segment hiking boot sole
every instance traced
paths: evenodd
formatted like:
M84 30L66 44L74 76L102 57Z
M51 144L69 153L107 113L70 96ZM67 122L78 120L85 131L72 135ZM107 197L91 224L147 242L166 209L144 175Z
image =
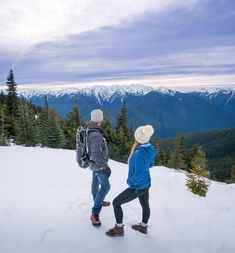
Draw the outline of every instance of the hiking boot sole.
M96 227L101 226L101 223L97 223L96 225L96 223L92 223L92 225Z
M117 237L124 236L124 234L111 234L107 232L105 234L110 237Z
M132 229L139 232L143 234L147 234L148 232L147 231L145 232L146 231L141 231L132 227Z

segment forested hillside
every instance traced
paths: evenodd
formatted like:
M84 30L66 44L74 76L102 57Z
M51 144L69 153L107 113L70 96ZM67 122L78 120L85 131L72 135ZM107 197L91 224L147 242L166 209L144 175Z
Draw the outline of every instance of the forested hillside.
M221 130L210 132L194 134L194 135L185 136L185 147L190 148L194 143L202 147L205 153L207 160L207 166L211 173L212 178L221 181L226 181L230 176L232 167L235 165L235 129L229 129L225 130ZM161 139L162 148L165 150L173 148L174 144L174 139Z

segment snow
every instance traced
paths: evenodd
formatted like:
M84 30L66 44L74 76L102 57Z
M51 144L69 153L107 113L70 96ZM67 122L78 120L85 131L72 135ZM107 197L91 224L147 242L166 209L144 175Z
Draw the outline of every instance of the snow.
M128 94L140 95L144 95L154 90L152 87L140 85L114 85L110 86L94 86L90 88L85 88L80 90L81 93L90 96L95 96L100 102L100 99L101 97L104 101L108 101L115 95L120 97L124 97Z
M174 96L177 92L177 91L170 89L167 88L163 86L161 86L154 91L160 93L167 95L171 95Z
M28 99L33 98L31 97L45 95L47 94L59 97L65 95L83 94L89 96L95 96L99 101L101 97L104 101L109 101L113 95L124 97L128 94L140 95L144 95L154 90L156 90L152 87L148 86L131 84L132 85L120 85L104 86L98 85L90 87L84 88L76 88L74 87L66 89L57 90L49 89L51 90L41 89L36 89L18 88L18 93Z
M59 97L66 95L73 96L80 94L87 96L91 96L96 98L101 105L103 101L111 102L117 97L125 98L128 95L137 95L135 96L145 95L151 92L156 92L165 95L169 95L173 96L180 92L175 90L169 89L163 86L155 87L148 86L139 84L130 84L126 85L112 85L108 86L100 85L96 85L91 87L83 88L75 87L71 87L66 89L62 89L57 87L49 89L38 88L38 89L27 88L27 86L22 86L18 87L18 94L19 94L29 100L35 97L41 97L39 96L49 95ZM213 88L201 88L196 90L185 93L196 93L202 96L209 97L207 98L212 99L218 95L221 94L229 96L227 103L235 96L235 90L231 89ZM5 94L7 90L3 90ZM1 92L1 86L0 89Z
M198 94L202 97L205 97L211 100L217 97L218 96L223 95L227 97L227 101L223 104L226 105L234 98L235 98L235 90L231 89L227 89L217 88L215 89L201 89L197 91L191 92L194 93Z
M50 90L45 90L39 89L41 90L33 89L28 90L26 89L18 89L18 91L17 91L19 95L23 96L24 98L29 99L33 97L36 97L48 95L57 96L57 93L54 91L52 90L48 91Z
M201 89L195 90L189 93L201 93L201 95L204 95L209 97L210 99L218 95L219 94L227 95L234 94L235 92L235 90L233 89L229 89L217 88L213 88L207 89L203 88Z
M92 226L89 219L92 203L90 191L91 177L91 171L79 168L75 162L75 151L41 148L11 147L0 147L0 253L7 253L90 253L94 252L127 253L142 252L151 253L155 252L162 253L231 253L235 252L235 217L234 213L235 205L235 184L228 185L216 182L212 182L206 198L200 197L189 192L185 186L185 176L183 172L161 167L155 167L151 168L152 184L150 192L151 217L149 223L149 235L143 235L131 229L131 224L139 222L141 218L141 210L137 199L124 205L125 236L118 238L110 238L105 235L105 231L114 225L113 207L104 207L101 214L102 226L97 228ZM109 164L112 169L111 182L111 189L106 199L111 200L118 194L127 187L126 182L128 168L126 164L122 164L111 160Z
M29 99L36 96L36 97L40 96L49 95L60 97L66 95L70 95L70 96L78 94L83 94L87 96L92 96L96 97L99 102L104 101L109 101L113 99L118 96L119 97L124 97L131 94L136 95L145 95L153 91L158 92L163 94L167 94L174 95L176 92L172 90L162 87L155 88L148 86L136 84L131 84L129 85L118 85L104 86L98 85L90 87L84 88L76 88L74 87L66 89L56 90L51 89L49 90L44 89L18 88L18 93L27 99Z

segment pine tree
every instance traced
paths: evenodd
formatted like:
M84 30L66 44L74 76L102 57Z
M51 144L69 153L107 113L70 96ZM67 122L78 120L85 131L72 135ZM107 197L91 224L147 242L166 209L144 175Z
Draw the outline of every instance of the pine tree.
M187 166L186 161L185 149L184 144L184 137L179 135L176 138L175 142L175 146L173 151L171 153L169 161L169 166L172 168L186 170Z
M123 132L124 135L127 140L130 140L130 130L128 128L128 121L127 110L126 101L124 100L122 104L122 106L120 114L118 116L116 130L118 133L119 131Z
M75 100L73 107L71 112L68 113L66 117L65 124L64 132L66 141L65 146L65 148L74 149L76 148L76 133L78 126L82 126L82 122L80 114L77 100Z
M55 111L51 110L49 110L48 131L48 147L55 148L61 148L63 147L65 143L65 139L61 125L61 123L59 117Z
M6 103L8 116L6 120L8 121L7 124L7 137L15 139L14 138L16 134L16 117L18 116L17 103L17 85L15 81L14 76L13 70L10 70L9 75L8 74L6 85L7 83L7 92Z
M206 196L210 183L207 179L207 178L209 175L208 171L203 168L199 167L200 166L195 166L194 168L190 170L190 174L189 171L187 174L186 185L191 192L200 196Z
M40 144L43 146L49 146L48 140L49 138L49 109L47 96L45 96L44 99L44 106L39 116L39 134Z
M156 164L160 166L166 166L166 155L162 148L161 149L160 138L155 138L153 142L154 142L154 146L156 146L158 153L155 159L156 159Z
M190 167L191 169L197 167L197 166L202 168L205 169L206 167L207 160L206 159L205 154L201 146L195 145L193 145L193 146L190 153L189 159L190 163Z
M27 146L34 146L38 144L40 142L39 137L39 132L37 118L34 111L32 107L24 101L20 101L19 104L19 115L17 123L17 131L16 142L19 144L23 144Z
M122 155L120 154L119 153L120 146L118 146L119 141L115 139L118 138L112 127L112 124L110 118L107 114L104 114L104 118L101 124L102 130L103 130L103 134L107 142L109 153L111 159L115 159L119 161L123 160L124 162L124 159L122 159Z
M8 87L7 88L7 96L6 101L8 112L9 114L13 116L17 116L17 85L15 81L14 76L13 70L10 70L9 74L7 78L7 82L6 83Z
M130 130L128 128L128 120L126 102L124 101L122 105L121 111L118 117L117 121L116 132L115 130L113 141L114 141L113 152L113 158L117 160L122 162L126 162L130 152L132 146L133 140Z
M235 183L235 163L232 167L229 181L227 182L231 183Z
M0 146L5 146L7 145L6 138L5 124L6 116L6 109L5 104L1 104L0 102Z
M5 96L2 90L0 93L0 105L6 104L5 103Z
M114 138L114 145L112 158L118 161L123 162L127 162L128 157L132 146L132 142L128 140L122 128L117 132L115 133Z
M165 152L165 165L166 167L170 167L169 164L170 159L170 155L171 153L169 148L167 148Z
M101 124L101 127L103 131L103 134L108 144L113 142L113 137L114 139L112 125L110 118L108 116L104 115L104 118Z
M158 165L161 166L166 166L166 156L164 150L160 147L158 150L158 154L159 158Z

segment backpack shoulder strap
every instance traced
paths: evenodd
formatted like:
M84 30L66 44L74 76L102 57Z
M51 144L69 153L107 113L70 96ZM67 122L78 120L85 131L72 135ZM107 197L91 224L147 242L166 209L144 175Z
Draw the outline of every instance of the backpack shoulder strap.
M87 126L85 130L86 130L85 139L86 137L85 141L85 145L87 154L89 153L88 142L88 135L90 131L89 127Z

